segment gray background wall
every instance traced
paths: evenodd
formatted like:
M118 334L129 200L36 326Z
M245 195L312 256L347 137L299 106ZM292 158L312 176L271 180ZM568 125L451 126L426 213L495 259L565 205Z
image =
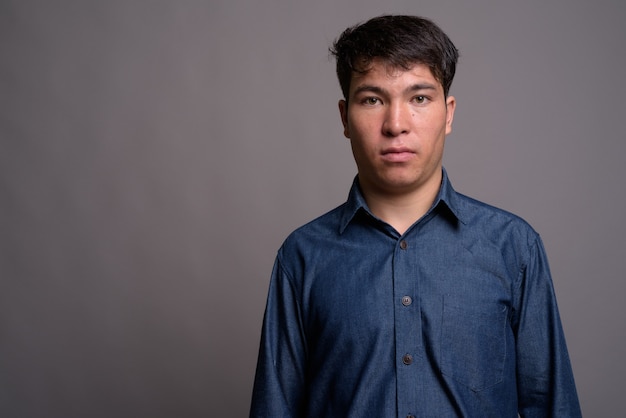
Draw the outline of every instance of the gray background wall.
M0 0L0 417L242 417L247 414L267 286L275 252L290 230L344 201L355 170L335 106L340 94L326 49L343 28L383 12L421 14L438 21L463 54L452 92L459 100L453 133L448 139L445 163L456 189L522 215L542 233L549 255L582 405L587 417L615 417L623 407L626 345L624 303L626 137L624 133L626 11L623 1L450 1L238 1L68 1Z

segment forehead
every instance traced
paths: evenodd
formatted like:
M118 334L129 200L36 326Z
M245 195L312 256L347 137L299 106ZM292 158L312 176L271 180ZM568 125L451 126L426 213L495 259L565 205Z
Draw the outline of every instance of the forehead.
M442 84L434 75L429 66L418 62L406 67L395 66L378 59L368 64L363 70L353 71L351 78L350 89L352 92L364 84L382 84L389 85L407 83L427 83L436 86L437 89L443 90Z

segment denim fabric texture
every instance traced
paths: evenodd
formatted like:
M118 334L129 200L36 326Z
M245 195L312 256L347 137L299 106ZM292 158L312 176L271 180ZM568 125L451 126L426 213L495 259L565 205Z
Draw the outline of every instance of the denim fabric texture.
M487 418L546 417L574 418L581 416L574 381L545 252L539 235L521 218L454 192L444 169L442 187L430 211L402 235L371 214L355 180L346 203L291 233L279 250L272 275L265 314L250 416L271 418L288 417L340 418L353 417L466 417Z

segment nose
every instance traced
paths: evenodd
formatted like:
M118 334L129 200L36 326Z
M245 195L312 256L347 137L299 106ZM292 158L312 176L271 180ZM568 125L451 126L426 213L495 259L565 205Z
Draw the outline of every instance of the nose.
M407 107L396 103L389 106L385 115L385 119L382 128L384 136L394 137L408 133L410 129L411 112Z

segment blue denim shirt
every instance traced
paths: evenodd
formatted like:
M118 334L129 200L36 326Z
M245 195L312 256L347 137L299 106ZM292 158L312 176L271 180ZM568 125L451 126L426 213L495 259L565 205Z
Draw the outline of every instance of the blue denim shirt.
M433 417L530 417L581 417L579 405L544 248L538 234L521 218L454 192L445 172L440 193L430 211L402 235L370 213L356 181L346 203L291 233L280 249L273 270L265 314L250 417Z

